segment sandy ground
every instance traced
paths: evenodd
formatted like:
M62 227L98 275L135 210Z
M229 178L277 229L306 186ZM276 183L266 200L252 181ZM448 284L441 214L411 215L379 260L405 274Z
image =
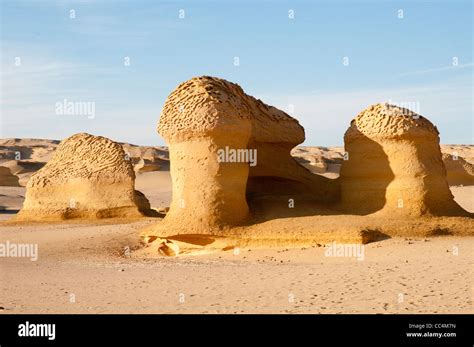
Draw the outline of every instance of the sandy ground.
M138 174L135 185L136 189L142 192L146 192L146 196L150 202L151 207L166 207L170 206L171 199L172 195L171 184L171 177L169 171L157 171L146 173Z
M470 212L474 212L474 186L453 186L455 187L450 187L452 193L453 193L455 201L462 207L466 210Z
M13 226L0 225L0 242L38 244L39 255L37 262L26 258L0 258L0 312L9 313L312 313L473 313L473 290L474 237L458 237L448 236L413 239L394 238L364 245L363 261L353 257L329 257L323 245L291 249L283 248L264 249L246 248L195 256L144 258L140 249L139 230L156 223L157 219L150 218L126 224L115 220L100 223L66 223ZM153 207L168 206L171 196L169 172L151 172L138 175L136 187L147 195ZM0 187L1 220L9 220L21 206L24 194L23 187ZM451 187L456 199L465 209L472 211L474 191L472 187Z
M128 244L134 245L135 230L149 222L142 222L129 225L98 226L94 225L63 225L59 227L41 226L1 231L1 238L17 242L38 243L40 252L38 261L16 258L1 259L0 305L5 313L253 313L299 312L304 313L393 313L400 312L423 313L473 313L472 298L472 273L474 238L443 237L420 240L393 239L364 245L364 259L327 257L324 247L261 250L244 249L200 256L151 259L136 259L132 250L131 258L119 257L120 250ZM115 242L114 239L127 240L131 242Z

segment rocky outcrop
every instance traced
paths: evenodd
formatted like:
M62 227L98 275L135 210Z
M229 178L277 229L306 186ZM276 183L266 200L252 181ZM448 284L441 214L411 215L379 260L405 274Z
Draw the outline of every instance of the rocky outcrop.
M17 220L51 220L75 218L91 219L113 217L137 217L150 210L150 206L145 196L134 189L135 173L120 144L114 142L109 139L84 133L80 133L72 136L61 142L50 161L32 176L28 182L24 205L22 209L17 216Z
M134 170L138 173L148 172L159 171L165 169L169 166L168 162L158 159L152 159L136 158L138 159L133 158Z
M391 216L418 216L427 214L438 215L462 215L467 213L454 201L448 186L446 174L439 145L439 134L437 128L427 119L407 109L387 104L376 104L361 112L352 122L344 137L345 146L349 160L343 162L341 170L341 188L342 202L347 211L365 214L376 212L389 214Z
M474 165L468 162L463 158L456 155L446 153L442 153L443 162L447 171L447 176L448 182L450 186L467 185L474 185Z
M0 166L0 186L20 186L19 182L19 178L11 172L10 168L6 167Z
M26 173L38 171L40 169L45 165L45 163L39 162L30 161L16 160L12 160L1 163L3 167L8 167L12 173L16 175Z
M313 174L299 164L290 155L291 148L304 141L304 130L297 121L282 111L248 95L236 84L218 78L208 77L197 77L181 84L167 99L158 124L158 132L165 139L169 146L173 192L173 198L170 210L165 220L184 232L208 232L210 227L237 224L245 220L249 214L249 206L246 202L264 195L309 194L316 200L328 202L337 200L339 192L337 182Z

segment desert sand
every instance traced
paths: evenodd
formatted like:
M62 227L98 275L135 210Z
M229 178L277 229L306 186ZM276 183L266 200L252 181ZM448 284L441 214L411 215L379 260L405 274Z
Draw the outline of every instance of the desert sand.
M157 128L170 147L137 146L83 133L62 140L24 139L0 139L0 217L0 312L15 313L372 313L472 313L474 224L473 183L474 145L439 145L439 131L429 120L406 109L386 104L371 105L354 118L344 137L344 147L296 147L304 141L304 130L295 118L244 93L238 85L218 78L198 77L179 85L168 97ZM4 255L21 243L33 247L25 257ZM243 163L227 153L232 150L246 158ZM258 165L252 165L251 151L258 153ZM79 204L69 205L73 194Z
M237 254L232 250L195 256L142 258L132 250L137 245L136 234L141 227L154 221L144 221L128 225L82 225L40 226L2 230L0 238L20 242L39 243L40 255L38 261L11 258L1 259L2 280L0 286L2 312L7 313L423 313L472 313L472 270L474 238L444 237L412 239L395 238L365 245L365 258L363 262L352 258L326 258L324 247L256 249L244 248ZM131 258L123 257L124 247L132 247Z
M452 236L407 238L398 237L365 244L365 261L344 257L325 257L325 246L278 247L272 248L246 247L224 251L207 251L192 255L172 257L142 255L138 234L142 228L156 224L156 218L147 218L126 225L122 222L37 224L29 226L0 226L0 242L37 243L39 252L38 260L33 262L24 258L0 258L0 312L11 313L273 313L473 313L472 272L474 237L456 237ZM135 188L144 193L155 208L169 206L171 199L171 179L168 171L138 173ZM0 204L6 211L0 214L1 220L9 220L23 205L25 187L0 187ZM474 213L474 186L450 186L456 201L466 210ZM340 148L298 147L309 159L324 154L324 158L339 157ZM130 257L125 256L126 247L130 247ZM75 302L71 302L71 294L75 294Z

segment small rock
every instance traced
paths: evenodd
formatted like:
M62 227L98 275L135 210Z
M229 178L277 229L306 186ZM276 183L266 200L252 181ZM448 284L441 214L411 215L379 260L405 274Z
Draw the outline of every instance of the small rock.
M143 239L145 243L146 244L150 243L156 240L157 238L157 236L145 236Z
M158 250L160 254L168 256L176 256L179 254L179 250L180 250L178 245L168 240L165 240L164 242L159 245Z

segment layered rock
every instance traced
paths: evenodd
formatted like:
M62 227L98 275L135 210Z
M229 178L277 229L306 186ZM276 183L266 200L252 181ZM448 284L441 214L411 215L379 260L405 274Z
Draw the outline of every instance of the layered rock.
M6 167L0 166L0 186L20 186L19 182L19 178L11 172L10 168Z
M474 165L468 162L463 158L458 156L447 153L442 154L443 161L447 171L447 177L449 185L453 186L462 185L474 185Z
M32 172L38 171L40 169L45 165L45 163L39 162L30 161L18 160L11 160L2 163L2 166L7 167L9 168L11 172L15 175Z
M439 134L437 128L427 119L407 109L387 104L375 104L361 112L352 122L344 137L345 146L349 160L343 162L341 170L341 192L343 205L350 212L366 214L378 211L393 216L448 215L462 215L466 213L453 199L448 184L439 144Z
M150 206L145 196L134 189L135 174L131 163L120 145L107 138L83 133L72 136L61 142L50 161L32 176L28 182L24 204L17 217L20 220L51 220L75 218L84 218L89 219L113 217L137 217L150 210Z
M134 168L135 172L139 173L148 172L159 171L165 169L169 167L169 162L167 161L162 160L158 159L154 159L134 158L132 161L134 165Z
M173 199L166 221L172 223L184 232L193 232L204 233L214 226L231 225L244 221L249 213L248 201L260 195L310 193L317 201L336 201L339 193L337 182L312 174L296 162L290 155L291 148L304 141L304 130L298 122L287 114L248 95L236 84L218 78L208 77L197 77L181 84L167 99L158 124L158 132L165 139L169 146L173 192Z

